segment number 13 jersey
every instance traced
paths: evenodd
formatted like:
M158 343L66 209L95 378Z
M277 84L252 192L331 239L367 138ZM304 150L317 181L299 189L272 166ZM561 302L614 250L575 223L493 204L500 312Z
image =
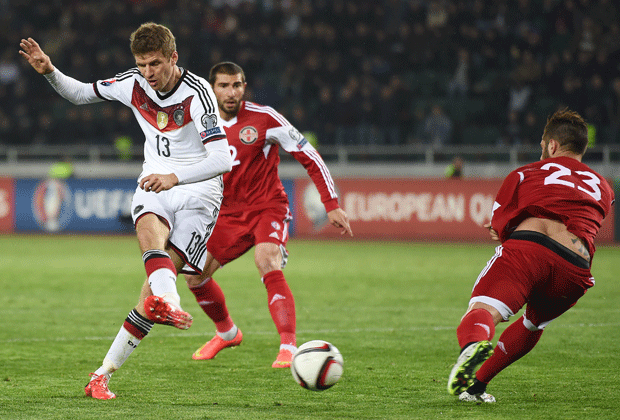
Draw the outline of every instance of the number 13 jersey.
M208 154L209 143L226 139L217 108L217 103L211 87L205 80L184 69L179 80L170 92L163 93L153 90L136 67L118 75L114 79L101 80L93 84L96 95L105 100L116 100L131 108L145 136L143 169L138 181L145 175L157 173L162 174L175 173L204 159ZM179 190L184 190L193 195L209 197L222 194L222 179L220 175L208 180L175 186Z
M595 254L594 239L600 228L602 221L609 212L614 201L614 193L608 182L601 176L583 163L567 156L547 159L526 165L515 170L507 176L497 194L493 209L491 225L498 234L501 242L505 241L519 224L528 217L536 217L556 220L562 222L570 232L587 242L591 255Z

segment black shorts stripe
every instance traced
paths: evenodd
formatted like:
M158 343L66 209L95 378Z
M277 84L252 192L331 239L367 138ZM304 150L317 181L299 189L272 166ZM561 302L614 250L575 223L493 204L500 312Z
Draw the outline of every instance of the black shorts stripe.
M182 273L195 274L201 274L203 270L203 267L199 267L190 260L188 259L186 254L179 248L171 242L169 240L168 244L172 250L173 249L176 252L186 265L187 264L193 271L194 269L195 273L190 272L186 270L181 270Z
M198 266L200 260L205 253L206 251L206 245L202 245L199 249L194 252L194 256L191 259L191 261L194 266Z

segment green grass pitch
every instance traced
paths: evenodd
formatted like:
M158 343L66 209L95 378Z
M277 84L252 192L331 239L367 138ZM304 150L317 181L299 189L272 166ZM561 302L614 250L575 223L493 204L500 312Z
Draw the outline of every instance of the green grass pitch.
M620 413L619 303L620 299L620 247L600 246L595 256L593 272L597 283L573 309L550 324L535 350L494 379L488 389L498 400L497 404L479 406L461 403L446 392L446 379L459 351L454 330L465 310L474 281L494 251L494 243L462 244L363 242L336 241L328 242L294 240L289 243L290 259L285 274L296 299L298 343L320 338L334 343L344 356L344 375L338 384L323 393L304 390L294 382L289 370L270 368L280 344L266 305L266 294L249 253L221 270L215 276L225 293L231 314L244 333L244 343L237 348L224 350L214 361L193 361L190 355L215 333L213 325L200 309L180 277L178 287L184 308L194 315L194 324L187 332L157 325L109 383L119 398L103 402L84 397L83 389L89 374L98 367L131 307L135 304L145 274L135 237L23 236L0 236L0 419L524 419L613 419ZM494 343L507 325L499 325Z

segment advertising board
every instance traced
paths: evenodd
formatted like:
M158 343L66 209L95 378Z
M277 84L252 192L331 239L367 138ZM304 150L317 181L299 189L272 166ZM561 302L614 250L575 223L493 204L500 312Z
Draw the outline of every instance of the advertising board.
M137 184L135 179L116 179L112 180L94 179L71 179L67 180L49 179L38 180L23 179L15 181L15 232L38 232L57 233L61 232L124 233L133 232L133 225L131 219L131 200Z
M340 179L335 181L341 207L347 212L356 238L361 239L457 241L464 240L489 240L488 231L481 226L489 221L496 194L503 180L476 179L464 180L440 179ZM296 220L295 237L339 237L340 231L329 224L317 190L309 179L298 179L295 184ZM606 219L597 238L598 243L611 242L613 238L614 209Z

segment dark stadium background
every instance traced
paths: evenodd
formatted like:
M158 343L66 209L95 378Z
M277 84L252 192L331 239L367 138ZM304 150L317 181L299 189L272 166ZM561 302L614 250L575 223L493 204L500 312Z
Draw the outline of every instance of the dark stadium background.
M72 162L75 179L136 178L142 158L142 133L127 108L115 102L78 107L61 98L18 54L20 38L34 37L61 71L85 83L108 78L135 65L127 44L130 32L147 20L168 25L176 36L181 65L206 78L210 65L223 60L235 61L245 69L249 84L247 99L273 106L318 146L335 178L411 179L430 178L440 184L453 157L464 158L464 179L502 178L510 168L538 158L540 133L548 115L556 109L567 106L581 113L591 125L591 146L585 161L610 180L620 178L620 6L612 0L434 0L430 1L408 0L280 0L38 1L0 1L0 171L3 217L16 218L21 210L15 208L16 183L21 179L45 179L52 163L64 160ZM292 180L305 177L303 168L283 155L282 176Z

